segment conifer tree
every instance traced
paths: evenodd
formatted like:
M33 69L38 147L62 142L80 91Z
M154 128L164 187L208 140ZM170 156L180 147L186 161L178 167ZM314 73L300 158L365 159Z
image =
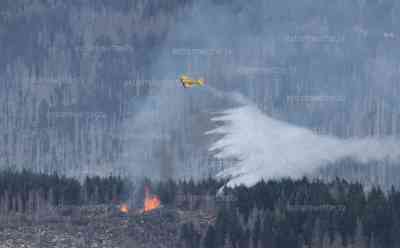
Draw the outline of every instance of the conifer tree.
M213 226L209 226L207 230L206 234L204 238L204 243L203 247L206 248L215 248L219 247L217 245L216 234L215 230Z

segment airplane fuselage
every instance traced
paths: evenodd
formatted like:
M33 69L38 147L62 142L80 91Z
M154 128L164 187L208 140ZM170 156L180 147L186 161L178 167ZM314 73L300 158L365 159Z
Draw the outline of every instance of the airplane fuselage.
M194 79L190 78L187 76L184 75L180 77L180 80L183 86L184 87L186 88L195 86L197 86L195 85L200 86L204 85L204 80L202 79Z

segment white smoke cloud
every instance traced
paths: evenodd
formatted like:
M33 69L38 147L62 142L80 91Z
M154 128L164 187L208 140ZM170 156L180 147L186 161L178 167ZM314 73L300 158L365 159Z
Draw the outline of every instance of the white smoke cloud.
M333 136L323 135L318 135L310 130L271 118L248 102L243 106L222 112L220 116L211 119L215 122L223 122L220 126L206 133L211 134L224 135L214 143L208 150L215 153L215 157L219 159L227 159L234 158L239 159L237 163L219 173L220 177L233 177L228 184L230 186L242 184L251 185L262 179L268 179L286 177L299 177L308 174L330 162L346 157L351 157L361 162L366 162L370 160L380 160L385 159L394 160L398 158L400 153L399 142L393 138L385 138L341 139Z

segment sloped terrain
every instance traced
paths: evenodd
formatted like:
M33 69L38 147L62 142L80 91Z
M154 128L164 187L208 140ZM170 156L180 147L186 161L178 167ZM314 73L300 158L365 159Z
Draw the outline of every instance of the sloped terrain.
M188 211L182 211L170 208L160 208L147 213L142 213L138 211L126 214L121 213L115 208L108 206L90 206L92 207L60 209L44 218L41 216L39 221L32 217L20 216L4 217L0 226L0 248L28 247L37 248L59 248L63 247L68 248L129 248L133 247L137 248L144 247L183 247L180 237L180 229L183 223L194 222L200 233L204 233L209 223L211 224L214 218L212 214L201 212L192 213Z

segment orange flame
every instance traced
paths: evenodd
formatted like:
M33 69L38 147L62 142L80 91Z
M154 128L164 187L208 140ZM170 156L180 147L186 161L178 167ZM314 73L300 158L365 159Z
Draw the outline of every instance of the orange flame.
M129 208L127 204L121 204L120 206L120 210L121 212L126 214L127 212L128 214Z
M156 209L160 206L160 201L159 197L150 195L148 187L145 187L145 193L144 206L144 210L142 211L147 212Z

